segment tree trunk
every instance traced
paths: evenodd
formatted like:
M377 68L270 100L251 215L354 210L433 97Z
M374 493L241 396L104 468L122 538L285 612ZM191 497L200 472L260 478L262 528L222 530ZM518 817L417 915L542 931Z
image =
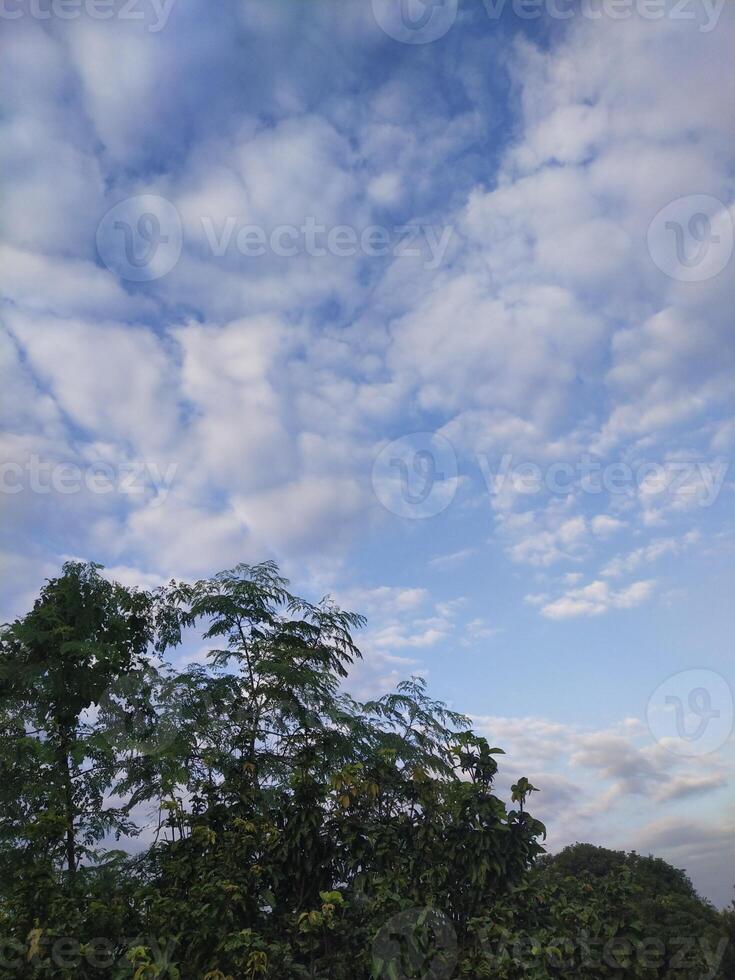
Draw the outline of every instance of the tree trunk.
M64 813L66 826L65 837L65 849L69 881L74 882L77 865L76 846L74 828L74 820L75 812L74 808L73 789L69 752L71 744L71 735L67 726L62 726L60 730L60 764L62 776Z

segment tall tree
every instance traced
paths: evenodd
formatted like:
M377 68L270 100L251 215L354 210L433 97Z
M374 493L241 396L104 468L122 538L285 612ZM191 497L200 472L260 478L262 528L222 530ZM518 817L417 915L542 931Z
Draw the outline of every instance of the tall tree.
M125 690L125 679L147 668L149 648L156 642L157 602L151 594L112 583L100 575L100 565L71 562L64 565L61 575L47 582L30 612L0 630L0 818L0 847L6 884L14 861L26 869L44 866L48 875L63 869L68 887L73 886L81 863L93 856L92 847L107 834L133 831L126 808L109 806L106 797L119 771L121 747L102 730L96 720L97 706L115 690Z
M328 598L314 604L291 594L273 562L251 566L243 564L193 585L179 584L169 592L169 601L180 606L184 625L205 624L204 640L214 642L207 656L215 674L205 693L217 703L220 725L215 721L218 762L229 789L236 794L247 782L265 783L282 776L308 757L313 765L328 740L332 751L340 733L340 722L350 717L338 688L350 664L361 655L351 635L364 621L362 617L339 609Z

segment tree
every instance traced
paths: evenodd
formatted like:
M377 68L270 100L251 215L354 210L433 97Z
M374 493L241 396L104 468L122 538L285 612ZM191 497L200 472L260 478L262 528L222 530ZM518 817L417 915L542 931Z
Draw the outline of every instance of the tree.
M43 908L48 884L62 868L68 889L72 889L81 864L94 858L93 846L106 835L135 832L125 806L113 807L106 798L119 770L119 747L111 743L95 722L94 709L122 681L147 669L147 651L156 638L156 603L150 594L111 583L101 576L99 565L71 562L64 565L61 576L47 582L31 611L0 631L0 806L0 852L4 891L15 876L31 886L24 897L28 917Z
M177 582L151 593L108 583L97 566L73 563L46 585L32 610L0 633L0 939L14 943L15 961L9 967L0 947L0 980L18 976L91 979L100 975L95 943L106 942L105 963L116 979L223 980L393 980L400 977L598 980L601 976L724 980L733 974L723 946L733 922L699 899L685 875L659 860L579 844L551 858L543 857L545 829L526 809L536 788L522 775L513 783L509 805L494 792L500 750L473 731L469 719L431 697L423 678L411 677L385 696L360 704L342 690L350 667L361 655L353 635L364 621L328 600L312 603L293 595L274 564L244 565L192 584ZM141 805L158 810L158 826L151 845L130 854L98 847L106 835L135 835L134 810ZM177 673L160 658L187 630L202 629L208 661ZM683 935L697 938L686 969L676 967L674 942ZM664 947L659 961L640 953L650 939ZM604 951L591 961L588 947Z
M536 978L578 978L582 980L617 977L700 980L704 977L730 978L731 973L725 917L698 896L684 873L660 859L578 843L552 856L543 857L511 896L511 901L500 900L474 935L476 975L511 980L520 975Z

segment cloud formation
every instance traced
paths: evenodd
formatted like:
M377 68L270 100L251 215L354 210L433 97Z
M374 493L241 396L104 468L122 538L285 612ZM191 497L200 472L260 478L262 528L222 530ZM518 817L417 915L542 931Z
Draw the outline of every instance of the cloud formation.
M205 574L241 561L277 557L296 585L335 592L372 619L355 685L374 694L410 671L426 672L454 698L473 696L480 672L506 659L529 679L551 658L608 646L635 621L629 701L655 686L646 662L663 674L703 658L724 670L721 582L732 572L729 538L735 417L732 256L726 254L735 197L728 107L735 101L730 45L734 11L724 6L713 29L670 16L530 25L507 10L497 23L477 4L433 45L404 45L383 34L365 2L289 4L191 2L147 7L143 21L22 17L6 24L6 111L0 124L4 172L9 183L0 259L7 274L0 329L2 399L3 618L24 610L40 583L70 554L100 560L129 583ZM661 772L657 761L618 742L581 741L569 723L533 722L527 762L548 757L543 732L568 740L570 767L547 792L562 802L575 796L586 759L627 821L626 798L665 808L719 792L720 773ZM416 433L441 434L457 457L458 477L435 517L414 520L382 506L373 483L373 464L387 444ZM387 468L407 508L442 483L418 453L412 466ZM139 249L181 247L166 275L126 275L125 229ZM155 196L169 203L181 230L137 222L136 203ZM661 628L660 612L673 594L692 603L690 618ZM519 682L499 669L481 682L512 699ZM565 679L529 682L529 697L553 700ZM700 592L706 562L713 568L710 600ZM616 747L629 772L605 768ZM666 843L665 824L652 824L650 839ZM70 491L70 465L86 477ZM511 454L514 470L501 480L503 458ZM659 655L658 636L678 637Z

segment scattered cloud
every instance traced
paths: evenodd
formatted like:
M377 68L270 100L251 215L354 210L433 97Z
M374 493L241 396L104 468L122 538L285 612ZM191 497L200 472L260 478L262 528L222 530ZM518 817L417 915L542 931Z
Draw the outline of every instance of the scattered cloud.
M466 548L444 555L437 556L429 561L430 566L436 568L450 568L462 563L477 553L477 548Z
M696 283L662 273L647 245L650 223L670 202L704 194L721 202L718 221L735 215L728 108L735 100L730 41L735 10L723 7L717 31L703 32L685 19L573 20L549 36L534 36L523 23L489 23L480 4L440 42L402 58L374 22L368 4L347 4L337 20L328 5L176 4L164 31L139 22L21 18L7 51L6 110L0 123L4 174L14 193L5 203L3 266L8 272L0 332L3 509L5 609L19 613L70 552L101 561L121 580L149 584L273 557L298 581L318 585L369 618L364 659L350 678L359 693L383 691L408 672L422 672L466 696L476 680L441 668L445 649L482 648L500 629L486 599L492 593L513 621L512 649L532 650L527 683L546 685L546 651L537 644L535 607L547 621L589 617L614 629L618 615L677 589L698 589L698 578L671 562L706 542L708 553L727 561L735 391L732 265ZM636 840L630 810L639 804L676 809L695 793L716 799L722 773L677 771L636 745L628 730L584 737L572 706L568 725L530 718L492 721L557 806L558 841L602 827L608 804L610 838ZM454 504L425 522L398 519L379 504L371 478L375 455L390 440L419 431L440 432L456 452L459 476ZM160 195L182 219L182 255L165 277L134 283L108 268L97 246L97 227L113 205L141 195ZM247 228L309 227L309 221L330 229L386 228L392 245L380 256L303 247L294 255L247 255L239 245ZM31 461L50 467L122 465L175 473L168 493L45 492L32 485ZM712 882L716 860L701 825L667 815L639 838L696 864ZM590 486L579 474L597 464L631 469L637 477L620 490ZM379 585L407 554L432 555L406 584ZM706 623L682 631L681 656L701 657ZM712 610L713 659L723 600L715 587L697 614ZM591 801L583 782L590 771L600 788ZM509 454L515 469L503 482L496 478ZM639 664L648 663L647 637L640 635ZM651 630L667 608L651 603ZM405 227L423 227L412 248ZM499 697L516 683L500 678Z
M618 590L612 589L607 581L599 579L584 586L570 589L557 599L548 602L546 595L528 595L525 600L532 604L541 606L541 614L548 618L558 620L579 617L596 616L614 609L631 609L646 602L653 594L656 584L655 580L640 580Z
M701 541L699 531L693 530L685 534L681 539L671 538L658 538L653 540L646 545L624 555L617 556L607 563L600 573L604 577L615 578L634 572L643 564L648 564L656 562L662 557L678 555L688 547Z

